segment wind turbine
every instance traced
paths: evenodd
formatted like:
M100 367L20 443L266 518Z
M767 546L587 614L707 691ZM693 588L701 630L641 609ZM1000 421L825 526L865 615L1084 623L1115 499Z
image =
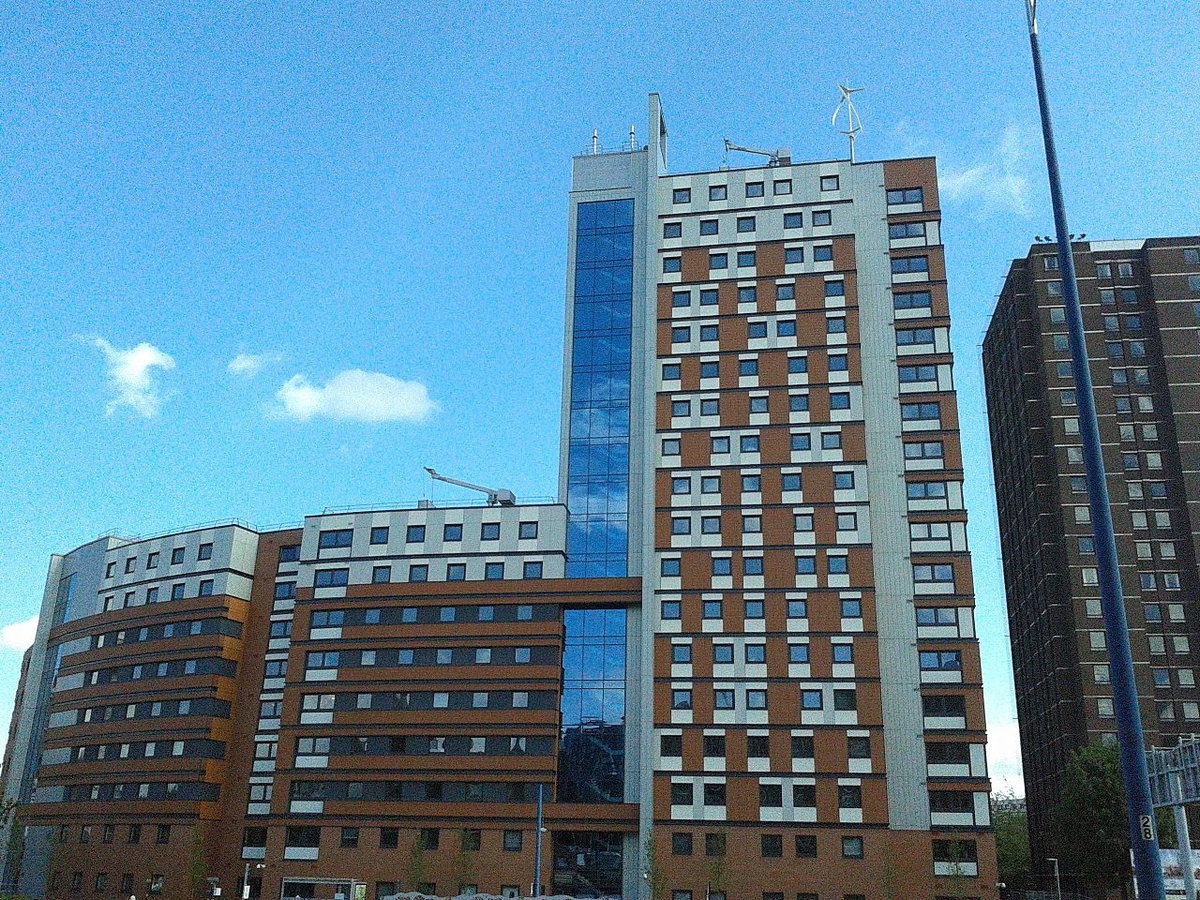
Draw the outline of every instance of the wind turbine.
M865 88L852 88L839 83L841 97L832 117L831 124L837 125L839 116L845 109L846 123L846 128L840 132L848 137L851 164L855 163L855 140L858 132L862 130L862 123L851 96Z

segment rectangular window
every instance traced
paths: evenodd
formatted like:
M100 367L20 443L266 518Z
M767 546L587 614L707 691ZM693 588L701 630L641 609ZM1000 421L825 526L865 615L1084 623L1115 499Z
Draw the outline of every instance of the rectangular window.
M764 182L747 182L745 186L745 196L748 198L758 198L764 196Z
M801 228L803 225L803 214L800 212L790 212L784 214L784 229L790 229Z
M682 225L678 222L671 223L663 223L663 239L679 238L682 234Z
M689 188L675 188L672 195L673 203L678 204L689 203L691 198L691 192Z
M709 201L726 200L727 198L727 185L711 185L709 188Z

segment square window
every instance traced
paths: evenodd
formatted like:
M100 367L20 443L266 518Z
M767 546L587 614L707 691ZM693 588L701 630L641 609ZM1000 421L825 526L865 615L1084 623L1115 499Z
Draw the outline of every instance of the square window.
M185 549L181 547L173 549L171 553L171 565L183 564Z
M827 175L820 178L820 189L823 191L834 191L839 190L840 182L839 176L835 175Z
M789 212L784 214L784 229L790 229L801 228L803 225L803 214L800 212Z
M691 856L693 851L692 833L672 833L672 855L687 856Z
M830 210L816 210L812 212L812 225L815 227L830 226L832 222L831 217L832 215Z
M703 236L717 235L719 226L718 220L714 219L701 220L699 224L700 231L699 233Z
M376 584L385 583L389 583L391 579L391 566L374 566L372 573L372 583Z
M485 562L485 572L484 576L485 580L502 580L504 577L504 562Z
M681 272L681 258L677 256L673 257L664 257L662 263L662 271L666 274Z
M737 254L737 265L740 267L754 267L756 264L756 255L755 251L739 251Z
M481 540L492 541L500 539L500 523L481 523Z
M425 540L425 525L409 525L406 530L406 543L419 543Z
M673 203L678 204L690 202L691 196L691 192L689 188L675 188L672 195L673 199Z
M727 185L711 185L709 188L709 201L723 200L727 199Z
M842 853L843 857L848 858L861 859L864 855L864 847L863 838L858 836L847 836L842 838Z
M728 253L715 253L709 255L709 270L723 270L728 268Z
M428 564L410 564L408 572L408 582L424 582L428 581Z
M463 563L452 563L447 565L446 576L446 581L464 581L466 578L466 565Z
M747 182L745 186L745 196L748 198L758 198L764 196L764 182Z
M803 247L790 247L785 249L785 264L796 264L804 262L805 256Z
M370 531L370 545L385 545L388 543L390 530L387 526L382 527L372 527Z

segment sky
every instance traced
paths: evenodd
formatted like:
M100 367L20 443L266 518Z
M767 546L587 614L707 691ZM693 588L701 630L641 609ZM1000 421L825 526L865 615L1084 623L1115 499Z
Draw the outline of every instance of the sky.
M146 534L234 516L259 525L293 522L325 508L461 496L447 485L431 486L422 466L542 499L556 493L569 158L589 147L593 128L609 147L626 141L631 123L645 140L647 93L660 92L670 132L671 171L717 169L725 137L747 146L789 146L798 161L845 157L844 139L830 124L839 80L861 87L859 159L938 155L993 770L998 785L1019 788L1019 761L979 346L1009 261L1051 227L1022 0L831 0L822 4L547 2L92 3L16 0L0 8L0 508L11 525L0 550L0 741L50 557L105 533ZM1097 239L1198 233L1196 129L1200 97L1200 20L1192 1L1041 0L1041 31L1072 228Z

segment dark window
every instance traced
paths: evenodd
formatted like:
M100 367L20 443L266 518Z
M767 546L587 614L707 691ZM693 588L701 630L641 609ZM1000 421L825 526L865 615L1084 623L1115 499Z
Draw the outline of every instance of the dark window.
M406 543L419 543L425 540L425 525L409 525L406 530Z
M714 235L718 234L718 220L714 219L708 220L700 220L700 234L703 236Z
M399 833L399 829L394 827L384 827L380 829L379 840L379 845L380 849L394 849L398 847Z
M197 555L197 560L202 561L211 560L213 549L213 543L204 543L199 545Z
M503 849L506 851L519 851L522 849L523 835L521 831L517 830L504 830L503 835Z
M370 544L375 545L388 544L390 528L385 527L372 527L370 531Z
M157 826L156 839L156 844L165 844L169 843L171 826L169 825L161 824Z
M802 858L815 858L817 855L817 841L815 835L796 835L795 840L795 856Z
M299 561L300 556L300 544L293 545L281 546L279 553L279 563Z
M783 856L783 840L782 835L776 834L765 834L761 836L761 856L771 858Z
M693 851L693 837L691 833L672 833L672 854L682 856L691 856Z
M172 550L171 555L171 565L183 564L184 560L185 548L177 547Z
M726 853L726 835L721 832L709 832L705 834L705 855L711 857L723 857Z
M344 529L342 530L332 530L320 532L319 536L318 545L320 549L339 548L351 547L353 535L353 529Z
M340 846L343 848L357 848L359 843L359 828L355 827L341 827Z
M677 238L681 237L682 231L682 225L678 222L671 223L663 223L663 239Z
M675 188L672 195L673 199L673 203L677 204L690 202L691 194L690 188Z

